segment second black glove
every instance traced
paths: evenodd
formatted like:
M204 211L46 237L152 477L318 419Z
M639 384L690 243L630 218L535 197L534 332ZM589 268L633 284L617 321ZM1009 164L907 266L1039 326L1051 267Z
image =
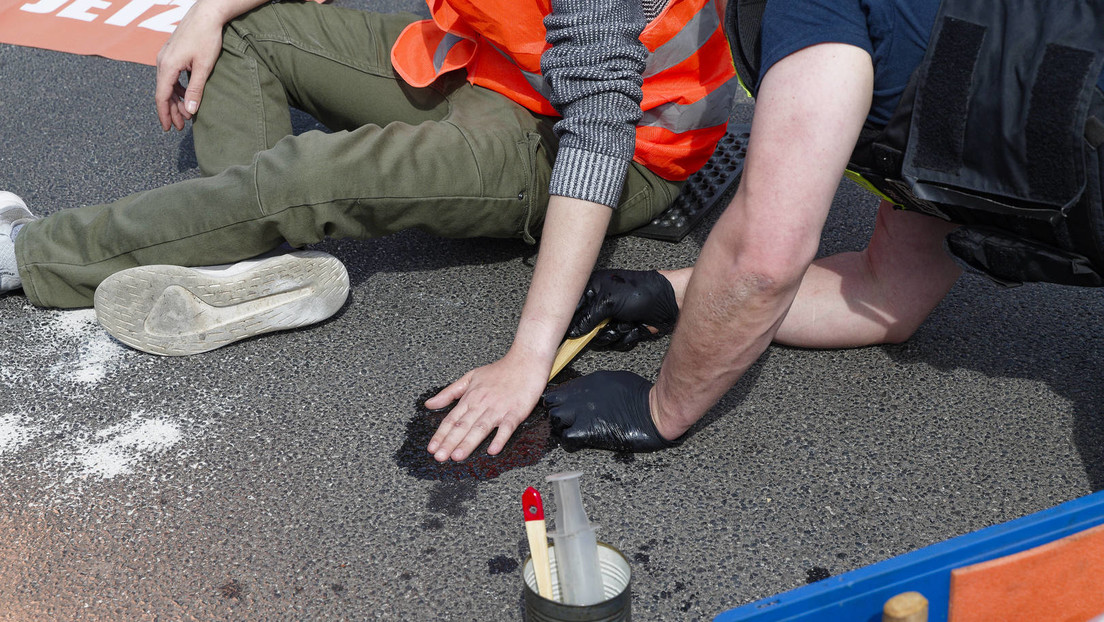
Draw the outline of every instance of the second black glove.
M568 329L567 336L573 338L586 334L603 319L610 318L610 323L598 332L590 347L601 349L629 350L640 341L670 333L676 323L679 311L673 288L669 280L657 271L599 270L591 275ZM653 335L648 326L656 328L658 332Z
M549 410L553 432L559 435L564 446L569 452L588 447L624 452L646 452L660 450L678 444L662 438L655 426L650 413L649 394L652 384L636 374L625 371L599 371L560 385L545 393L544 401Z

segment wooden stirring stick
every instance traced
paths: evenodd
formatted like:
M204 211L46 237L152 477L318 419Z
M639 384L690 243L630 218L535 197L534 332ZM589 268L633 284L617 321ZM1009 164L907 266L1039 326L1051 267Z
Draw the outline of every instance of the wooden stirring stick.
M557 351L556 355L549 378L549 382L586 346L609 321L608 318L601 321L596 327L586 334L580 337L571 339L566 339L561 345Z

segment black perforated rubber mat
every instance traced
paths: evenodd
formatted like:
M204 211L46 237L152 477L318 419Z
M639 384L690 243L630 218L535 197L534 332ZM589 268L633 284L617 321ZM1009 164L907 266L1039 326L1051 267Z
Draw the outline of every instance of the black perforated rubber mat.
M697 225L704 216L717 205L726 203L734 193L736 181L742 172L750 130L750 124L738 124L732 123L713 155L703 168L688 179L679 195L668 209L650 223L633 231L631 235L674 242L678 242Z

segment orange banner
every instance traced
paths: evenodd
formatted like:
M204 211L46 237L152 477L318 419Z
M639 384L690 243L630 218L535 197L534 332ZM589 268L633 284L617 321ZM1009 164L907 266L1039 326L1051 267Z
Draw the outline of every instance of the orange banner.
M0 42L81 54L98 55L114 59L153 65L160 48L195 0L0 0Z

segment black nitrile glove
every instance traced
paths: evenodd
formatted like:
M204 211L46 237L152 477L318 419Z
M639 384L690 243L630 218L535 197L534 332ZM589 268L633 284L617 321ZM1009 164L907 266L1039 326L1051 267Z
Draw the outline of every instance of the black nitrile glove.
M668 280L657 271L602 270L592 273L567 331L568 338L576 338L589 332L603 319L610 318L611 322L601 330L589 344L596 349L606 348L627 351L643 340L670 333L675 325L679 312L673 288ZM647 326L658 328L658 333L652 334Z
M548 408L553 432L560 436L564 449L572 451L587 447L623 452L648 452L667 448L677 444L663 438L656 429L650 413L649 394L652 384L636 374L625 371L598 371L560 385L545 393L544 402Z

